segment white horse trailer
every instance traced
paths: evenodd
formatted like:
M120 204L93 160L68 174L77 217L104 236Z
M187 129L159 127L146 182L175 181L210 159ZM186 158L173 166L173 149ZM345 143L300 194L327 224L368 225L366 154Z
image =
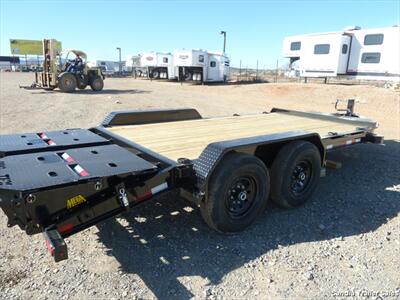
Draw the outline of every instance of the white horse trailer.
M332 77L343 76L369 80L399 81L400 77L400 28L396 26L392 27L370 29L361 29L357 27L346 28L344 31L291 36L284 39L283 44L283 56L290 58L290 65L299 60L300 77Z
M226 82L229 78L229 66L230 62L228 57L224 54L215 52L216 53L199 50L175 50L173 53L173 58L175 70L175 78L180 81L216 82Z
M140 68L140 62L141 56L139 55L128 55L126 58L125 69L123 69L127 72L131 72L134 73L139 66Z
M173 57L171 53L153 52L145 52L140 55L140 66L137 70L138 75L141 76L150 78L155 79L174 79L174 74Z

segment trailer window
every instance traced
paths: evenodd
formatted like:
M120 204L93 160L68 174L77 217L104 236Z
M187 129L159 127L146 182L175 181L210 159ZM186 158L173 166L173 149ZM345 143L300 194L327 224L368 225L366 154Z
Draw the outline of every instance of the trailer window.
M368 34L370 35L365 35L364 40L364 45L381 45L383 43L384 35L382 34Z
M363 53L361 58L361 62L364 63L379 63L380 61L381 53L377 52L371 52L369 53Z
M296 51L301 49L301 42L292 42L290 48L291 51Z
M330 44L317 44L316 46L315 44L314 50L314 54L329 54L330 48Z
M343 44L342 47L342 54L347 54L348 49L348 45L347 44Z
M163 58L163 63L168 63L168 58L166 57Z
M216 62L215 61L211 61L210 63L210 67L216 67Z
M199 55L199 59L198 57L199 61L199 62L203 63L204 61L204 55Z

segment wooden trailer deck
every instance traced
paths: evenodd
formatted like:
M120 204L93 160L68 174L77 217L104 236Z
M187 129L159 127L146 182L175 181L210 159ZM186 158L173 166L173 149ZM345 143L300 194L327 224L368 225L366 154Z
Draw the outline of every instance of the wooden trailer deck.
M286 132L303 130L319 134L322 139L329 136L329 132L348 133L356 131L359 125L346 123L339 120L327 120L320 118L315 118L291 115L279 112L274 113L253 115L236 116L173 122L109 127L108 130L116 134L141 145L151 150L167 157L173 160L183 157L191 159L195 159L199 157L204 148L209 144L213 142Z

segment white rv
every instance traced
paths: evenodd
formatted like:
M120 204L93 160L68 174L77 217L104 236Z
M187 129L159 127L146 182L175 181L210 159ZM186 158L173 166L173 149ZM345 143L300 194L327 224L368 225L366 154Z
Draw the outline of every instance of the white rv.
M137 75L142 76L148 77L154 79L170 79L174 78L173 57L171 53L153 52L145 52L140 55L140 67L137 68Z
M175 78L180 81L218 82L226 82L229 78L229 68L230 62L228 57L224 53L210 52L199 50L175 50L173 53L173 58L175 74Z
M358 79L394 81L399 81L400 77L400 28L396 26L391 27L370 29L361 29L358 27L351 27L339 32L318 33L305 35L291 36L284 39L283 44L283 56L290 58L290 65L298 60L300 75L302 77L330 77L343 76L354 77Z

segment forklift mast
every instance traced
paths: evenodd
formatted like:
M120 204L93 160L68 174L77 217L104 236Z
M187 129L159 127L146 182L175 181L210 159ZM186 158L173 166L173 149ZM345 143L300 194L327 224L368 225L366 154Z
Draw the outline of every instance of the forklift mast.
M57 57L56 44L56 40L54 39L44 39L43 41L43 45L44 63L43 68L44 72L51 74L57 74L57 70L56 61ZM54 86L57 84L56 81L56 76L50 76L50 85Z

